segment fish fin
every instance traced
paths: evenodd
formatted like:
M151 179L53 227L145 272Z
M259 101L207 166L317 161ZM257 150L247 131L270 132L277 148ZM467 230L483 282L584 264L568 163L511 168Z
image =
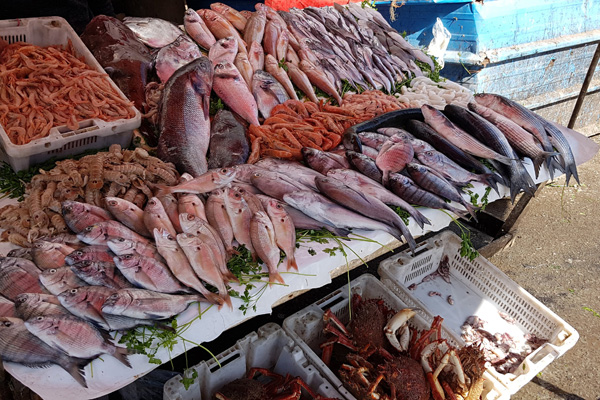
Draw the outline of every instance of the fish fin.
M479 207L474 206L463 199L463 201L461 201L461 203L465 208L471 216L475 221L475 222L479 222L478 221L476 214L476 210L477 212L479 209Z
M129 352L127 348L119 347L115 346L115 350L113 354L112 355L119 361L125 365L130 368L132 368L132 367L128 359Z
M174 333L177 331L173 327L168 324L162 322L158 322L154 324L155 327Z
M567 167L565 172L566 176L566 185L568 186L571 176L573 176L579 185L580 183L576 166L574 163L570 163Z
M88 386L85 378L84 369L92 360L90 359L86 359L71 357L68 364L62 366L64 370L68 372L79 384L85 388L88 388Z
M519 159L515 159L502 155L500 155L498 156L494 159L503 164L510 166L513 161L517 160Z
M480 181L481 183L485 184L490 187L499 195L499 192L497 183L499 182L498 177L499 177L497 174L493 173L487 173L485 174L481 174L477 175L481 178Z
M383 173L382 183L384 187L388 187L388 184L390 172L389 170L384 170Z
M272 286L273 283L277 282L285 285L285 282L283 278L280 274L279 272L273 272L275 273L269 272L269 286Z
M287 262L288 260L287 266L287 270L294 269L297 271L299 270L297 263L295 259L295 255L293 253L292 255L287 257Z
M148 319L154 319L152 320L162 319L165 317L163 316L158 314L154 314L149 312L144 312L145 317Z
M322 227L334 234L341 237L347 237L351 232L351 231L347 229L334 227L329 225L325 225L327 226Z
M557 152L547 152L543 151L539 153L537 157L533 158L533 163L536 179L539 175L540 168L545 161L546 161L548 166L550 167L552 162L552 157L559 154L561 154Z
M232 247L231 249L227 249L226 251L228 255L229 258L233 256L234 255L238 255L240 254L237 250Z
M211 293L209 292L205 294L206 300L210 303L215 304L219 306L221 306L224 304L225 300L220 296L214 293Z
M225 304L230 308L228 309L233 310L232 302L231 300L231 296L227 293L224 294L226 295L221 294L220 297L222 298L223 302L223 304L219 306L219 311L223 305L224 304Z

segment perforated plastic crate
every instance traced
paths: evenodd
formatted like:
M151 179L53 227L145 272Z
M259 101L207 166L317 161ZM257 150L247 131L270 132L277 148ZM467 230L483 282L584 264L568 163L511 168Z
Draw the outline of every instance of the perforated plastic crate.
M351 294L346 287L341 288L289 317L283 322L283 328L298 344L302 348L312 364L316 366L330 382L337 386L340 393L348 400L357 400L346 388L336 375L321 359L321 350L319 346L325 339L323 332L324 323L322 318L325 311L329 308L344 324L349 322L349 297L356 293L366 299L381 299L388 307L398 311L409 306L395 295L391 291L372 275L365 274L350 282ZM506 389L486 371L482 400L505 400L509 398ZM419 329L430 328L433 318L420 310L416 310L418 314L410 320L409 325ZM457 341L446 329L442 327L442 336L448 340L452 345L458 345Z
M405 251L381 262L378 270L382 280L395 294L411 307L418 307L431 316L440 315L444 318L443 326L447 328L454 340L464 344L461 335L461 327L469 316L475 315L486 321L485 329L493 334L507 332L516 339L524 338L524 334L534 334L549 341L529 354L514 373L501 374L491 367L487 370L508 389L510 394L514 394L553 361L575 345L579 337L577 331L512 280L486 259L481 256L472 261L460 256L461 239L455 234L449 231L445 231L419 244L414 258ZM450 269L450 284L439 277L423 282L423 278L435 272L444 256L448 256ZM446 299L451 295L454 301L452 305ZM507 317L514 319L514 323L508 322ZM430 295L430 292L436 292L441 295ZM412 290L407 288L416 285Z
M192 385L186 390L181 381L181 376L176 376L165 383L163 395L164 400L209 400L226 384L236 379L244 377L249 369L255 367L270 369L276 373L284 376L288 374L302 378L316 393L325 397L342 399L342 397L332 384L326 380L311 363L303 352L283 330L278 324L270 323L263 326L254 332L237 341L235 345L216 356L221 366L213 359L201 362L186 372L190 377L192 369L198 371L198 377Z
M47 137L38 139L24 145L17 145L11 142L4 129L0 125L0 159L7 161L16 172L55 157L64 158L81 153L86 150L104 148L116 143L125 148L130 144L134 129L140 126L141 120L140 112L131 104L131 109L135 114L134 118L122 119L109 122L95 118L80 121L78 130L72 130L65 126L52 127ZM86 63L95 70L105 73L103 69L65 19L59 17L42 17L36 18L9 20L0 20L0 37L10 43L22 41L39 46L60 45L65 46L70 39L78 56L83 57ZM111 85L125 101L129 101L112 80L106 76Z

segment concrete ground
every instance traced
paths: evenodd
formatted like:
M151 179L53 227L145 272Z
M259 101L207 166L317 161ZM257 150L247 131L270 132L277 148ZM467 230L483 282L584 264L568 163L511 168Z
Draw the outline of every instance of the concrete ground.
M577 330L581 336L578 343L562 357L552 363L541 373L511 398L518 400L547 399L600 399L600 195L600 153L594 159L579 167L581 187L572 180L569 187L564 187L564 176L550 183L531 202L518 228L516 237L510 245L489 260ZM600 143L600 137L594 137L595 143Z

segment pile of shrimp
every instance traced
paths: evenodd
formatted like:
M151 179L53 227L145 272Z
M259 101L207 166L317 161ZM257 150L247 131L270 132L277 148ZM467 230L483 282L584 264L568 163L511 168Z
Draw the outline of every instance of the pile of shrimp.
M301 148L309 147L325 151L331 150L340 144L344 131L351 126L370 119L384 113L406 107L393 96L389 96L378 90L373 90L357 94L345 94L342 107L333 106L326 103L303 102L296 100L289 100L274 107L269 118L260 126L250 125L249 134L252 145L252 151L247 163L253 163L262 157L273 157L277 158L302 160Z
M0 53L0 124L6 132L12 143L20 145L48 136L51 128L65 125L72 130L78 129L78 121L94 118L110 121L135 117L132 103L123 98L111 85L107 74L95 70L76 57L71 41L64 50L61 46L41 47L22 42L6 45Z
M109 151L85 156L78 160L68 159L56 162L56 167L48 171L40 170L40 174L34 176L27 186L24 201L17 204L8 205L0 209L0 229L4 229L0 238L23 247L30 247L35 240L41 238L48 238L69 231L61 214L61 203L66 200L75 200L104 207L103 201L104 197L120 197L132 202L142 209L152 194L152 187L156 184L173 185L177 183L179 176L173 164L166 163L155 157L150 156L147 151L140 148L133 150L122 150L119 144L110 146Z

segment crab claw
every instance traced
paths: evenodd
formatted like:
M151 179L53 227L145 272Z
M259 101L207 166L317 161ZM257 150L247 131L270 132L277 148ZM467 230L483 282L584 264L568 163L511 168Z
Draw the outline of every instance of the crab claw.
M408 350L410 335L408 328L407 321L413 317L416 313L413 309L405 308L396 313L387 323L384 328L384 332L391 345L399 351L404 351ZM398 330L401 330L400 333L401 342L399 342L397 335Z

